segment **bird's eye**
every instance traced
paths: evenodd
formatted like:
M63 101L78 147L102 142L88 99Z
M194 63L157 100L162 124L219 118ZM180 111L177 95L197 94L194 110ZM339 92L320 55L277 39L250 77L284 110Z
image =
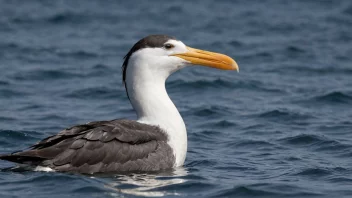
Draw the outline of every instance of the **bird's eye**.
M171 49L175 46L174 45L167 43L169 44L165 44L164 47L166 49Z

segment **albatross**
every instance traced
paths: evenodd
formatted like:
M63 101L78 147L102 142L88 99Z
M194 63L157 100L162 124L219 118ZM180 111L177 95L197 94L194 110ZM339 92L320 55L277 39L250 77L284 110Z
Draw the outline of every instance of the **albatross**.
M200 65L225 70L239 70L237 63L227 55L188 47L182 42L173 37L165 35L150 35L138 41L130 50L124 58L122 69L123 81L127 95L137 115L137 120L118 119L107 121L95 121L65 129L57 134L43 139L26 150L8 154L0 155L0 159L36 167L42 167L46 170L87 174L102 173L139 172L157 171L175 168L183 165L186 157L187 149L187 133L185 124L180 114L168 95L165 86L166 79L174 72L191 65Z

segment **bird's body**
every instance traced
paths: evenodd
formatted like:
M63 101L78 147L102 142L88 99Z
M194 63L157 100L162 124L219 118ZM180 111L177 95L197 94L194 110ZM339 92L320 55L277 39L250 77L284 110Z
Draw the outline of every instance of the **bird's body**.
M167 143L167 136L159 127L139 123L139 122L127 120L113 120L109 121L98 121L76 126L62 131L56 135L47 138L32 146L29 150L1 157L2 159L11 161L24 163L33 166L47 167L53 170L75 172L90 174L100 172L111 172L142 171L153 171L171 168L175 162L171 147Z
M137 42L127 54L123 66L123 78L129 99L137 114L137 121L123 120L99 121L76 126L62 131L56 135L48 137L34 145L27 150L6 155L0 155L1 159L34 166L47 167L53 170L84 173L91 174L95 173L124 172L155 171L169 169L183 165L187 151L187 131L182 117L168 95L165 88L165 81L170 74L190 64L196 64L230 70L238 70L237 64L230 58L224 55L190 48L174 38L163 35L151 35Z

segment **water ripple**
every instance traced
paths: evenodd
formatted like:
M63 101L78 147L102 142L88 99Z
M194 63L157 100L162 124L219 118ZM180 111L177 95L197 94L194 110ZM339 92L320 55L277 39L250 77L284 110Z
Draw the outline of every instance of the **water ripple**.
M312 176L317 177L330 175L332 173L328 170L326 170L319 168L313 168L309 169L306 169L296 174L296 175L305 176Z
M241 141L234 142L230 141L229 143L226 143L226 147L232 148L236 148L247 149L245 148L252 149L253 147L263 149L267 148L272 149L274 149L275 148L275 144L269 142L264 140L239 140Z
M8 81L0 80L0 86L9 86L10 84Z
M94 52L91 52L83 50L68 50L62 51L62 50L60 51L56 51L56 54L61 57L72 57L76 59L89 58L96 58L100 55Z
M206 106L196 107L186 111L185 113L186 115L190 115L200 117L214 117L218 116L227 115L231 113L231 112L228 108L221 106L216 106L212 105L210 106Z
M200 88L198 89L205 88L220 88L218 87L227 88L231 88L233 87L233 83L230 82L223 79L217 78L219 79L209 80L203 80L191 81L179 80L171 82L167 85L172 89L173 88L180 88L180 89L192 87L193 88Z
M314 97L313 100L315 100L317 102L331 103L342 104L351 104L352 102L352 95L338 91L334 91L326 94Z
M304 145L308 145L315 144L320 142L324 142L327 140L324 137L312 134L298 134L298 135L290 137L286 137L278 140L284 143L284 144L293 145L299 145L303 146Z
M93 87L91 88L87 88L74 91L70 93L64 95L64 97L70 98L85 99L83 100L94 99L100 99L115 98L119 98L117 91L106 87Z
M58 13L51 15L38 17L30 16L18 16L11 19L12 22L16 24L22 25L23 24L44 24L42 23L51 24L62 24L66 23L71 24L80 24L85 22L89 22L89 20L93 19L88 15L80 14L72 12L66 12L62 13Z
M8 88L2 89L0 87L0 98L14 98L24 96L26 96L30 94L25 92L26 91L21 91L10 89L6 89Z
M262 82L253 80L231 82L224 79L218 78L217 79L209 80L203 80L189 81L178 79L180 80L173 81L168 84L168 87L170 87L170 89L195 89L193 88L199 89L203 89L218 88L225 89L227 88L232 90L236 87L247 90L255 91L259 91L277 93L285 93L285 90L279 89L264 85L263 84Z
M275 184L265 183L255 183L257 184L239 185L234 187L230 189L220 191L219 193L214 196L217 197L230 197L234 196L249 197L320 197L323 195L320 193L312 192L304 188L288 184L281 184L273 183Z
M271 69L266 70L266 72L273 73L271 72L288 73L293 73L301 75L308 75L306 76L313 75L325 75L338 74L345 75L352 74L352 69L347 67L346 68L332 67L308 67L304 65L305 66L298 66L294 65L296 66L290 66L282 67Z
M222 197L243 196L248 197L246 196L252 197L256 197L254 196L261 197L274 197L280 195L280 194L268 191L268 190L255 189L255 188L248 185L249 186L237 186L231 189L229 189L223 190L213 196L216 197Z
M5 140L9 139L10 140L15 141L32 140L37 138L42 134L34 131L22 131L4 130L0 130L0 138L4 139Z
M290 122L300 120L305 120L310 119L315 117L313 116L308 114L304 114L299 112L293 112L289 110L280 109L276 109L274 110L266 111L257 115L258 117L267 119L275 121L280 121L282 122L286 120L286 121Z
M18 73L13 76L14 79L22 81L45 81L50 80L48 81L63 79L70 79L78 77L83 77L83 75L79 73L75 73L67 71L59 70L44 70L40 69L42 70L38 70L22 73Z

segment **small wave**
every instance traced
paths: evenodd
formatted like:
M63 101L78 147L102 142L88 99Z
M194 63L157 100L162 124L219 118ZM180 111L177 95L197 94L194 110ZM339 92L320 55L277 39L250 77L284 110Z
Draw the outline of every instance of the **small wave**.
M260 183L256 184L252 184L235 186L234 188L224 190L220 190L214 197L268 197L298 197L317 196L321 196L321 194L314 193L296 186L289 185L275 184Z
M96 87L92 88L87 88L74 91L68 94L67 94L63 96L69 98L88 99L99 99L114 98L118 98L119 96L116 90L104 87Z
M351 150L352 145L345 144L335 140L334 140L325 139L313 145L315 150L318 151L326 153L336 153L342 155L343 155L350 152Z
M31 177L27 177L12 183L15 184L19 185L20 184L26 184L30 183L39 185L40 184L45 184L49 185L48 182L67 182L67 181L75 179L75 176L70 175L66 174L55 174L45 173L47 174L42 173L44 174L39 174L35 176Z
M279 110L275 109L277 110L272 110L264 112L258 115L258 117L262 118L269 119L276 121L281 121L281 122L285 121L290 122L300 120L304 120L308 119L313 118L313 116L295 112L292 112L288 110Z
M12 42L8 43L1 43L0 45L0 49L3 50L11 50L18 49L21 47L17 44Z
M212 115L221 114L222 114L220 109L212 108L208 108L204 109L196 109L198 110L194 111L194 115L201 117L207 117Z
M8 81L0 80L0 86L6 85L4 86L10 85L10 83Z
M208 190L216 187L216 185L212 184L210 184L198 181L187 181L183 183L169 185L160 187L158 187L151 190L156 191L166 191L166 192L171 190L176 189L179 191L185 191L189 190L191 192Z
M352 5L348 6L343 10L343 13L347 15L352 16Z
M35 138L36 138L41 135L40 133L33 131L22 131L4 130L0 130L0 138L15 140L29 140Z
M323 137L311 134L298 134L300 135L295 135L297 136L283 138L278 141L280 141L286 144L293 145L309 145L324 141L326 141L327 140Z
M105 70L110 69L110 67L106 65L102 64L97 64L93 66L93 69L96 70Z
M257 52L255 55L256 58L267 58L272 59L273 58L273 54L268 52Z
M205 79L193 81L181 80L181 79L170 82L167 85L167 87L172 89L175 88L182 90L186 89L201 89L220 88L223 90L227 88L228 89L235 89L233 88L245 89L253 91L259 91L275 93L283 93L286 91L285 90L274 88L267 86L261 82L259 81L254 80L238 81L228 81L224 79L220 78L216 78L218 79L208 80L203 80Z
M261 129L265 127L267 125L262 124L254 123L252 125L246 126L243 128L243 130L248 131L250 131L254 129Z
M45 113L44 115L44 113L39 116L36 116L36 120L40 120L48 122L51 120L58 121L68 120L72 120L76 118L77 117L70 117L66 115L61 115L61 116L56 113L57 112L53 112L51 113Z
M13 121L17 119L12 117L6 116L0 116L0 121Z
M207 126L208 125L212 127L226 128L230 128L236 126L236 123L233 122L228 120L219 120L221 121L209 122L205 125Z
M349 183L349 185L352 181L352 178L351 178L347 176L337 176L339 177L334 177L327 180L333 183Z
M184 9L185 8L178 5L173 5L168 8L167 9L165 13L167 14L171 13L176 14L181 14L183 11Z
M298 58L306 57L308 55L306 50L297 46L289 45L291 46L286 47L284 53L288 55L287 56L294 58L300 57Z
M326 176L332 174L332 171L327 169L319 168L308 168L306 169L305 169L299 172L294 174L294 175L299 176L306 176L319 177Z
M275 197L279 195L281 195L280 194L268 191L269 190L265 190L255 189L249 185L247 186L238 186L231 189L223 190L216 194L214 197L225 197L244 196L251 196L266 197L268 196Z
M50 16L44 20L50 23L56 24L71 23L75 24L76 23L81 23L87 20L88 17L75 13L68 12L64 13L60 13Z
M6 98L21 97L28 95L28 93L22 91L18 91L11 89L0 89L0 98Z
M222 106L216 106L213 105L209 106L203 106L194 108L190 108L192 109L186 111L186 114L194 116L203 117L219 116L224 115L228 115L232 113L229 109Z
M187 180L200 180L198 181L206 180L206 177L205 177L201 175L195 174L188 174L184 176L181 177ZM188 166L187 164L184 166Z
M51 47L39 45L26 45L22 43L14 42L7 42L5 43L1 43L0 46L0 50L6 51L7 53L14 54L20 59L22 59L33 62L39 62L43 60L48 60L47 58L52 54L54 54L56 50L55 47Z
M335 91L323 95L317 96L311 99L311 100L319 102L329 103L344 104L351 104L352 102L352 96L348 94L339 91Z
M213 119L215 120L203 120L196 125L196 128L203 129L233 129L238 125L233 121L228 120L224 119L218 120Z
M208 145L214 145L214 142L226 142L228 139L228 134L224 132L213 130L215 129L211 129L207 130L204 130L197 132L190 133L188 138L190 142L194 142L198 149L200 149L203 151L209 151L214 150L215 147Z
M16 24L79 24L77 23L81 24L89 21L93 18L86 15L70 12L65 12L63 13L57 13L52 15L39 17L27 16L29 15L22 16L18 16L11 19L12 22Z
M92 186L86 186L77 188L72 190L72 193L90 193L95 194L102 193L106 193L106 189L101 187L90 185Z
M260 114L259 117L275 117L273 118L284 116L289 116L290 114L291 113L279 110L271 110L273 111L268 111Z
M61 51L56 51L56 54L61 57L69 57L82 59L85 58L95 58L99 56L100 55L94 52L90 52L82 50L71 50L63 51L59 50Z
M332 140L324 136L320 136L311 134L301 134L291 137L283 138L278 141L282 142L285 145L302 146L304 147L309 146L309 149L318 152L322 152L325 154L329 154L341 157L345 155L349 155L352 145L348 145L335 140Z
M216 162L209 160L191 160L193 161L189 163L185 166L190 168L193 167L197 167L197 168L205 166L208 167L212 167L216 165Z
M235 141L237 142L230 141L232 142L225 144L228 146L226 147L236 148L240 147L245 148L259 148L263 149L264 147L267 148L267 147L274 148L275 145L269 142L262 140L243 140L239 141Z
M106 65L102 64L96 64L98 65L94 65L87 75L87 77L88 77L92 76L91 77L101 76L108 77L106 76L111 75L111 73L115 73L112 68Z
M305 50L299 47L295 46L290 46L286 47L287 52L292 53L298 54L303 53L305 53Z
M305 28L303 26L303 24L285 23L278 23L272 24L268 23L262 28L271 33L274 32L275 32L283 34L291 34L291 33L296 31L301 28Z
M214 167L215 169L227 171L241 171L239 172L247 171L253 171L257 170L256 168L252 167L250 167L246 164L241 165L237 165L232 163L230 164L226 164L222 163L219 165Z
M352 122L347 121L345 122L340 122L332 124L327 123L318 127L318 130L326 132L333 132L334 134L338 133L343 134L350 134L352 126Z
M350 20L349 16L345 16L339 15L341 16L328 15L325 19L327 23L337 24L341 26L345 26L348 27L352 25L352 20ZM347 11L348 13L348 10Z
M233 40L228 43L228 44L234 47L239 47L243 46L243 43L237 40Z
M193 137L191 138L195 138L194 137L199 140L214 140L212 139L216 138L220 136L220 138L222 133L218 131L212 130L204 130L202 131L201 131L197 133L193 133L192 135Z
M184 89L192 89L196 88L200 89L205 88L230 88L234 87L234 84L230 82L220 78L218 78L214 80L199 80L193 81L179 80L173 81L168 83L167 86L171 88Z
M254 91L268 92L273 93L285 93L285 90L277 88L273 88L272 86L266 85L262 82L257 80L248 80L244 81L237 81L235 85L235 87L237 87L241 89L244 89Z
M23 144L26 142L32 142L40 139L41 134L38 133L33 131L22 131L4 130L0 130L0 145L7 148L11 148L11 151L6 151L9 152L13 152L12 148L13 149L23 149Z
M340 74L344 74L344 75L348 74L352 74L352 69L348 68L328 67L321 67L315 68L311 66L287 66L278 68L273 69L269 69L265 71L271 73L275 72L284 73L299 73L299 75L313 75L311 74L318 75L325 75Z
M66 71L58 70L39 70L35 71L32 71L24 73L17 73L13 78L17 80L36 80L40 81L47 80L68 79L70 79L74 77L83 77L83 75Z
M25 105L17 109L21 111L26 111L30 110L43 108L43 105L35 104L27 104L29 105Z

